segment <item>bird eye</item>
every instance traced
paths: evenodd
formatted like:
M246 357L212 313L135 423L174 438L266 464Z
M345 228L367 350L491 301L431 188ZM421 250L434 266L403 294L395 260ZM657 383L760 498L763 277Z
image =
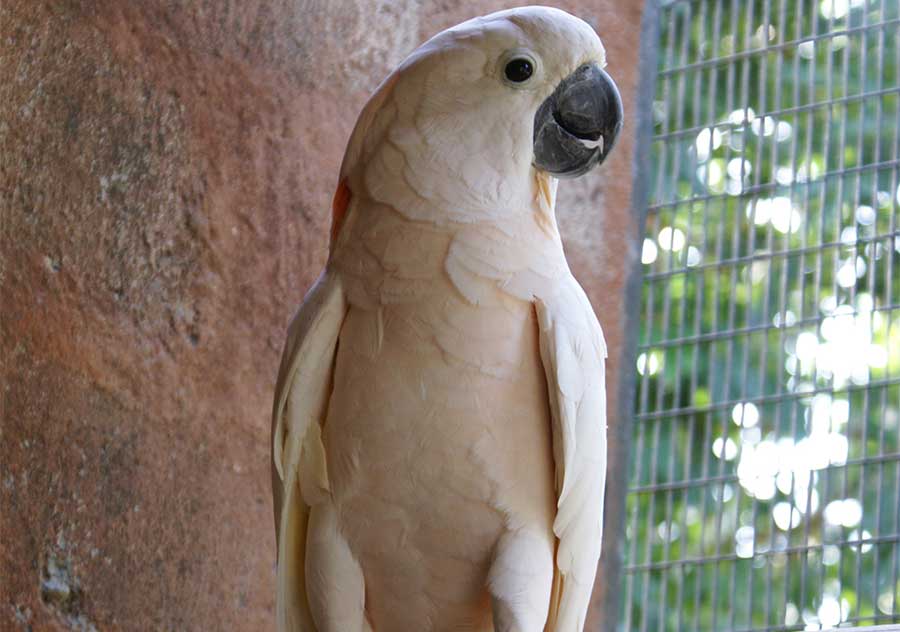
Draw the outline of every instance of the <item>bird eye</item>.
M506 64L504 71L506 78L510 81L516 83L521 83L529 79L532 75L534 71L534 66L530 59L520 57L513 59Z

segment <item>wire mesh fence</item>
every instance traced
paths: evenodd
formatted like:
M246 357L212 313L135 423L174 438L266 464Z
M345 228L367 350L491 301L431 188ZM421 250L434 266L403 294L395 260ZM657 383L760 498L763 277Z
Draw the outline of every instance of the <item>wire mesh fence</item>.
M654 173L643 253L644 277L639 339L637 397L629 482L623 624L624 630L813 630L900 622L900 235L897 218L900 205L900 2L894 0L676 0L659 7L659 60L652 144Z

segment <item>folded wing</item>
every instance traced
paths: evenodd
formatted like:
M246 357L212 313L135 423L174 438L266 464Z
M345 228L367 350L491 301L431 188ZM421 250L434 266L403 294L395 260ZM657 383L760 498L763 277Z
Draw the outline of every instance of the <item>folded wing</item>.
M324 449L321 433L332 388L335 355L339 333L347 311L347 304L338 277L326 270L309 292L289 328L276 386L272 423L273 490L278 551L277 566L277 629L281 632L315 632L307 600L305 576L305 547L309 507L328 497L329 489Z
M584 292L575 279L569 276L558 285L553 295L535 301L540 333L540 351L547 379L553 427L553 439L558 505L554 528L558 541L556 557L556 573L547 630L559 632L582 632L601 549L606 462L606 415L605 370L606 346L599 323Z

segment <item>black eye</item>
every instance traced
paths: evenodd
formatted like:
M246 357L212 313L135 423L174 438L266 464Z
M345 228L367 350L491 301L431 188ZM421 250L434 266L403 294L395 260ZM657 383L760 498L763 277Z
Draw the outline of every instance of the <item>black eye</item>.
M525 81L530 78L534 71L533 65L531 61L525 58L516 58L507 63L504 72L507 79L513 82L520 83Z

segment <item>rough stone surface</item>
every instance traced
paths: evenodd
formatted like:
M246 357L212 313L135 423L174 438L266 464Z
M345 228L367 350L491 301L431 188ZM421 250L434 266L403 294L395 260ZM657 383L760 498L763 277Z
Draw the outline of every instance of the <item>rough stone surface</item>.
M325 260L329 203L346 140L367 94L418 42L458 21L516 3L401 0L202 0L197 2L149 0L6 0L0 4L0 363L0 630L272 630L274 585L268 446L270 400L286 323ZM631 130L605 166L584 180L562 184L558 211L573 269L588 290L611 344L611 398L622 341L624 267L637 256L635 217L630 214ZM636 84L640 2L574 0L557 4L590 21L604 38L613 75L631 112Z

